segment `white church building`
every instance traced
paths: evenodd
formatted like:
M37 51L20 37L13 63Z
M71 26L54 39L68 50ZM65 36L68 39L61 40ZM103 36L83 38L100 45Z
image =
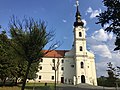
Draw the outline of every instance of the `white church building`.
M73 45L71 50L54 50L48 53L41 59L40 64L39 72L37 72L38 77L35 80L35 82L48 83L53 83L55 80L55 76L56 78L57 83L72 84L77 85L75 84L86 83L92 85L97 85L96 71L95 64L95 58L94 54L93 54L87 50L86 46L86 42L85 31L84 24L81 20L81 16L78 7L78 1L76 2L77 7L75 19L76 17L76 19L74 23L74 30L73 28L74 38ZM45 53L48 50L44 50ZM55 74L55 70L56 72L56 77Z

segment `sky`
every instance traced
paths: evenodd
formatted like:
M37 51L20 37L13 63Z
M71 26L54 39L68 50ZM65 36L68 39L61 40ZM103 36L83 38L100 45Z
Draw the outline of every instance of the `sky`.
M8 28L8 24L10 19L13 15L20 19L23 19L24 16L33 18L36 20L41 19L39 20L45 21L45 22L47 26L47 31L54 30L55 30L55 41L61 41L62 43L62 45L57 49L64 50L69 50L72 48L73 40L73 24L75 20L76 7L75 6L76 0L0 0L0 24L2 27L2 29L0 29L0 31L3 30L3 29L7 30ZM115 66L120 64L119 59L120 61L120 54L117 52L113 51L114 47L115 35L114 37L113 33L108 33L104 31L104 28L108 26L107 24L102 28L99 24L95 24L98 20L96 17L96 15L98 15L107 8L103 6L102 0L79 0L79 9L81 16L82 20L84 23L84 27L86 28L87 48L90 51L95 54L96 68L97 72L97 76L105 76L107 75L106 71L108 62L112 62Z

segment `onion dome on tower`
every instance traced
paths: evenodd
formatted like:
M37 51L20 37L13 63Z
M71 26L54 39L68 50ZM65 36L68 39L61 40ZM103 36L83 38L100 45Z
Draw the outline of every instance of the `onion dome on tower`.
M84 23L82 22L80 13L78 8L79 4L79 2L80 1L76 0L76 5L77 9L75 17L76 17L76 21L74 23L74 27L81 26L83 27Z

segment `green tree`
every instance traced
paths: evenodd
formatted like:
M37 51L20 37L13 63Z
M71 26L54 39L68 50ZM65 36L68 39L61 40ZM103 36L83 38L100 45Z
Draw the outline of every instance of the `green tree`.
M12 76L11 73L12 69L13 71L13 64L14 66L13 61L13 59L11 55L11 49L8 45L8 39L6 34L5 31L1 31L3 32L0 34L0 79L2 80L3 84L4 85L5 85L6 79L7 78Z
M37 62L32 64L30 68L30 74L29 72L28 77L29 81L30 79L34 79L37 78L37 74L36 74L38 71L39 66L40 62L40 61Z
M112 86L110 87L115 86L116 86L116 81L118 78L117 79L118 73L117 75L116 67L113 67L113 65L110 61L108 64L108 69L107 70L108 74L107 81L107 86Z
M10 24L10 29L11 39L13 40L14 46L12 46L18 55L23 59L27 61L27 66L25 75L23 79L23 84L21 90L24 90L26 82L26 80L28 77L29 71L31 67L32 64L39 61L39 59L43 57L46 54L42 51L46 45L53 40L54 36L54 33L52 32L47 32L46 29L45 23L38 20L39 21L36 21L31 18L27 19L28 18L25 18L21 21L14 17L11 20L9 26ZM53 49L57 48L54 46L59 43L57 42L55 43L50 46L48 51L52 49Z
M14 60L14 66L12 67L14 67L12 71L11 72L13 80L13 81L15 84L16 86L17 84L18 79L20 79L20 82L22 80L25 75L25 73L27 65L26 66L27 62L18 56L17 57L16 53L13 53L14 57L15 57Z
M13 78L13 82L14 82L16 86L17 84L18 79L19 81L24 79L22 78L24 78L27 66L27 61L19 56L15 51L13 48L12 51L13 49L12 53L13 59L14 63L13 61L14 64L13 69L11 71L12 77L10 78ZM38 72L39 65L39 61L34 63L33 63L30 68L30 73L28 74L28 78L31 79L37 78L36 77L36 72ZM12 42L12 39L11 40ZM13 45L14 47L14 44Z
M4 31L2 31L0 35L0 79L2 80L3 84L4 85L5 85L6 79L7 78L12 81L14 82L10 82L14 85L18 85L17 84L18 79L23 79L23 78L25 75L26 70L27 66L27 61L23 59L17 54L16 54L15 50L10 46L14 46L13 40L7 37L6 32ZM33 79L36 78L36 73L38 70L39 65L39 61L35 63L31 66L29 75L28 76L29 79Z
M97 24L101 24L102 27L104 27L104 25L108 24L109 26L105 28L105 31L109 32L113 32L116 36L116 43L115 41L116 48L113 50L120 50L120 0L103 0L104 6L106 6L106 10L101 13L97 16L99 21L98 20Z
M115 87L120 86L120 82L119 78L120 74L120 67L116 66L112 66L114 65L110 62L106 64L108 64L108 68L107 66L108 69L106 70L108 74L108 77L106 77L102 76L97 79L98 83L98 85L103 86L113 87L117 86Z
M18 77L19 78L20 78L24 76L25 70L25 65L26 67L25 63L26 65L25 61L21 60L15 52L13 48L12 50L12 46L11 48L9 44L10 42L11 44L12 40L8 38L5 31L1 31L3 32L0 34L0 77L3 83L3 85L5 85L6 79L7 78L11 79L12 80L17 84Z
M102 76L98 78L97 77L98 86L106 86L106 82L107 78L103 76Z

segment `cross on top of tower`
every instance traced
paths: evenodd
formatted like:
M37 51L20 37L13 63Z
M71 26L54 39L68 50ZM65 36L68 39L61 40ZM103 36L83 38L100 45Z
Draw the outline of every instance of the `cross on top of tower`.
M76 1L76 5L78 8L79 4L79 1L77 0Z
M74 23L74 27L81 26L85 25L84 24L81 20L81 16L79 10L79 2L80 1L76 0L76 5L77 9L76 14L75 18L76 16L76 21Z

